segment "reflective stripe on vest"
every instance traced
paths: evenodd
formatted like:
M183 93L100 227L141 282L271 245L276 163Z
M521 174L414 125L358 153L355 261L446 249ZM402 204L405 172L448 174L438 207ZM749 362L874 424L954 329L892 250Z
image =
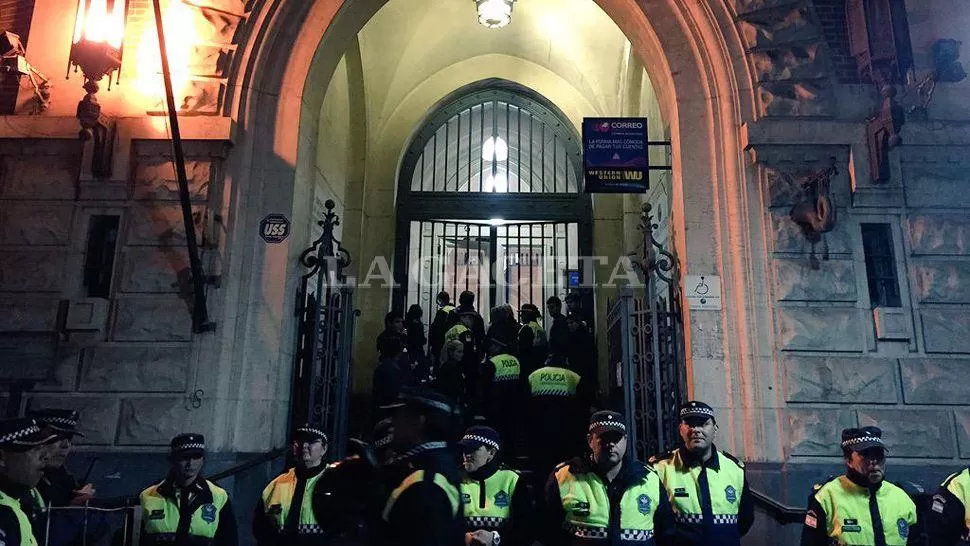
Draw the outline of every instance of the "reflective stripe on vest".
M546 335L545 331L541 325L536 321L532 321L526 324L532 330L534 335L533 342L533 346L536 347L545 346L547 343Z
M825 512L827 535L833 539L833 543L843 546L860 546L874 544L874 532L869 503L870 495L867 489L856 484L843 475L830 481L817 490L814 496ZM917 522L915 505L907 494L900 488L885 480L875 494L887 546L906 546L909 534L909 529Z
M6 506L12 510L17 520L21 539L19 544L8 544L5 546L38 546L37 541L33 534L33 530L29 519L22 509L20 501L0 491L0 506ZM0 535L0 543L2 543L4 537Z
M964 514L965 520L964 534L962 536L963 540L970 541L970 469L964 469L963 471L952 475L944 481L944 485L948 491L954 495L963 504L965 512Z
M403 492L413 485L425 480L426 471L422 470L418 470L413 472L406 478L402 482L397 488L392 491L385 505L382 516L383 520L387 522L395 504ZM433 478L433 483L440 487L446 495L452 508L453 513L453 517L458 517L461 508L460 499L460 490L452 484L442 475L438 473L434 473Z
M655 462L654 467L660 476L673 509L676 521L683 524L703 526L703 514L699 487L700 465L688 466L682 459L680 450L676 450L668 457ZM722 453L718 453L720 471L707 467L706 474L712 511L713 525L718 526L737 525L740 500L744 482L744 469Z
M276 526L277 531L282 531L291 508L292 501L297 487L297 478L295 468L277 477L265 487L262 494L263 504L266 516L273 521ZM319 479L326 471L319 473L307 480L300 510L297 530L299 534L322 534L322 529L316 519L312 507L313 491Z
M174 540L178 531L180 514L177 502L164 496L157 491L159 483L146 489L139 495L143 513L142 517L144 533L150 535L152 539ZM227 492L211 482L206 481L212 496L212 503L201 505L193 512L188 530L188 535L213 540L219 527L221 511L228 501Z
M464 324L456 324L449 329L445 334L445 340L447 341L458 340L461 335L465 332L470 331Z
M535 371L529 375L528 380L530 387L530 392L532 396L555 396L570 397L576 395L578 385L581 379L578 374L568 369L555 367L544 367Z
M494 381L496 382L518 380L521 372L521 368L519 360L514 356L506 354L501 354L491 357L489 360L495 368Z
M568 464L557 470L555 474L564 512L564 528L577 539L608 539L611 506L606 486L596 474L591 472L587 473L573 474ZM652 545L654 533L654 513L659 503L660 483L658 475L649 469L643 479L625 491L620 501L620 541L641 542Z
M498 530L510 519L511 509L511 498L520 477L518 473L512 470L503 469L497 471L484 481L484 495L482 491L481 482L477 480L467 479L462 482L461 489L464 516L467 531L471 531L480 529L493 530Z

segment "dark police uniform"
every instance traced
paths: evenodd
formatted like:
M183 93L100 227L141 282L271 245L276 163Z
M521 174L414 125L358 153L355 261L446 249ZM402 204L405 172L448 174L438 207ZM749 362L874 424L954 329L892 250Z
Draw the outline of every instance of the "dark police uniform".
M612 481L608 481L597 470L589 456L576 458L559 466L548 481L545 494L548 513L544 542L548 546L600 544L607 545L635 545L651 546L656 543L665 544L659 539L671 533L672 514L657 473L651 468L628 458L624 461L619 473ZM622 416L616 412L602 411L592 415L589 433L611 431L627 434Z
M160 483L146 488L140 495L142 511L142 529L141 544L149 546L165 545L186 546L237 546L238 539L235 519L227 492L200 476L191 484L184 488L178 486L171 475ZM204 456L204 437L200 434L182 434L172 439L170 456L174 459L186 456Z
M15 482L0 475L0 541L7 546L37 546L38 542L34 535L30 518L23 508L21 500L33 496L31 487ZM42 430L35 420L26 418L0 420L0 449L7 451L26 451L50 442L56 436Z
M460 491L461 476L456 461L456 454L445 441L428 441L405 451L386 464L382 470L387 475L404 476L391 491L381 512L381 528L377 534L377 544L394 544L398 546L462 546L464 542L464 525ZM405 406L425 416L450 420L457 417L457 411L443 396L425 389L411 389L401 393L399 402L383 409L394 409Z
M575 372L563 367L547 365L528 375L530 416L532 421L528 431L531 463L538 479L548 475L555 466L581 452L578 441L581 437L585 418L582 412L578 396L579 386L584 379ZM541 487L542 483L536 483L537 488Z
M970 546L970 467L949 476L940 487L937 493L933 498L928 522L931 544L942 546Z
M896 485L884 480L876 486L871 485L865 477L847 473L822 484L817 484L810 499L802 534L801 546L914 546L918 543L917 514L915 505L906 492ZM878 427L864 427L843 430L841 447L859 452L872 448L886 449Z
M322 463L314 468L292 468L276 478L265 487L257 504L253 525L254 535L259 546L294 545L318 543L325 532L318 519L316 511L318 484L328 467ZM297 441L305 439L313 441L318 440L327 445L327 435L316 426L305 425L297 429L293 439Z
M517 471L502 467L496 458L473 473L464 473L460 488L461 492L466 533L481 530L494 532L504 546L532 545L532 534L529 526L532 515L532 504L526 483ZM501 452L500 434L490 427L474 426L467 430L459 443L461 448L467 452L477 450L483 446L493 448Z
M64 466L46 468L42 480L37 486L37 490L47 506L68 506L74 498L74 492L79 485L74 477ZM60 437L72 438L76 436L85 436L78 430L79 418L79 413L73 410L53 409L40 409L28 412L27 416L35 419L39 424Z
M712 444L711 457L705 462L683 447L661 456L651 458L650 462L659 474L674 512L675 524L674 543L680 546L737 546L754 522L754 507L745 474L744 463L726 452L717 450ZM714 418L714 410L702 402L691 401L683 405L680 410L680 419L699 418Z

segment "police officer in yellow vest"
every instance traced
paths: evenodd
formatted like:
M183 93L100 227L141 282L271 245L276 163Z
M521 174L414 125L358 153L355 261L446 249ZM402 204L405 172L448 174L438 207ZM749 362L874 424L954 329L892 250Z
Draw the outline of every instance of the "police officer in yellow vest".
M916 546L919 535L916 506L906 492L896 485L884 480L886 449L881 430L876 427L868 427L843 429L841 445L846 466L846 473L814 488L804 522L801 544L805 546Z
M737 546L753 524L754 508L742 462L726 452L718 450L713 443L717 430L714 410L703 402L691 401L682 405L679 411L679 431L683 446L664 455L651 458L650 462L659 474L674 512L675 528L673 543L679 546Z
M515 441L521 435L517 432L522 428L518 425L522 419L524 398L524 383L521 376L522 370L520 360L509 352L509 344L505 341L494 337L487 340L488 356L481 371L479 381L482 391L482 407L487 421L497 429L500 435L510 443ZM503 455L510 456L507 450Z
M500 466L499 455L502 447L499 433L490 427L474 426L467 429L459 443L462 452L464 472L461 487L465 526L465 545L497 546L500 542L503 546L525 546L533 544L530 525L533 515L532 506L525 480L520 480L519 472Z
M316 426L308 424L297 429L293 437L292 448L297 465L276 478L265 487L256 508L253 524L254 535L259 546L277 546L319 543L323 537L324 531L317 517L322 502L316 486L327 467L323 460L328 448L327 435Z
M458 416L457 409L444 397L430 390L419 388L402 390L398 402L383 407L394 410L392 419L393 433L392 445L397 455L381 468L382 476L404 476L391 491L380 514L381 528L377 530L375 544L402 546L462 546L464 542L464 522L459 490L461 479L457 463L457 454L448 441L453 438Z
M533 372L528 377L529 393L529 409L528 438L530 449L530 464L537 480L536 488L541 487L543 479L560 463L582 453L584 449L581 441L586 417L583 413L579 402L578 393L582 379L579 374L565 367L564 358L558 355L551 355L545 366Z
M149 546L163 545L186 546L236 546L238 542L236 522L227 492L201 476L205 455L205 443L203 435L195 433L177 435L171 442L169 458L170 472L163 481L144 490L140 495L142 514L141 544Z
M35 494L34 489L41 479L47 462L47 444L57 436L43 431L33 419L18 418L0 421L0 542L7 546L37 546L38 542L33 533L30 520L22 507L22 500Z
M929 529L932 546L970 546L970 467L957 473L950 475L943 483L933 498L928 520L926 524Z
M550 478L546 488L547 519L542 539L545 546L555 546L595 544L610 545L643 545L664 544L663 540L672 530L673 516L658 475L654 470L626 456L627 447L626 428L622 414L611 411L598 411L590 417L587 439L591 455L575 458L559 466Z

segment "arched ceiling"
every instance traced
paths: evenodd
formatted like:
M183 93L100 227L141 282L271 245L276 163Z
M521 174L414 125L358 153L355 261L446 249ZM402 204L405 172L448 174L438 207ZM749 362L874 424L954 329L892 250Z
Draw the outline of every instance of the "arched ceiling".
M519 0L516 4L511 25L501 29L488 29L478 24L474 2L470 0L390 0L359 33L367 111L372 134L381 132L383 125L415 89L434 76L454 66L485 56L499 64L505 58L515 61L517 65L554 73L561 84L571 87L569 94L582 96L587 115L618 115L630 45L621 31L593 0ZM489 70L489 63L474 63L481 72L475 79L503 76L508 78L508 66ZM454 89L466 84L468 75L463 73L455 82ZM561 90L546 90L551 94L563 94ZM576 105L561 105L565 111Z

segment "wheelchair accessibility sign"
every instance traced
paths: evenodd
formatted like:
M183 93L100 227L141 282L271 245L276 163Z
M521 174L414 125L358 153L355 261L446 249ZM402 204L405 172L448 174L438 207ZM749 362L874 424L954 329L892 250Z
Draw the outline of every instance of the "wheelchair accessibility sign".
M719 276L703 275L705 276L695 276L687 275L685 279L684 289L688 300L689 308L693 310L719 310L722 308L721 301L721 282Z

